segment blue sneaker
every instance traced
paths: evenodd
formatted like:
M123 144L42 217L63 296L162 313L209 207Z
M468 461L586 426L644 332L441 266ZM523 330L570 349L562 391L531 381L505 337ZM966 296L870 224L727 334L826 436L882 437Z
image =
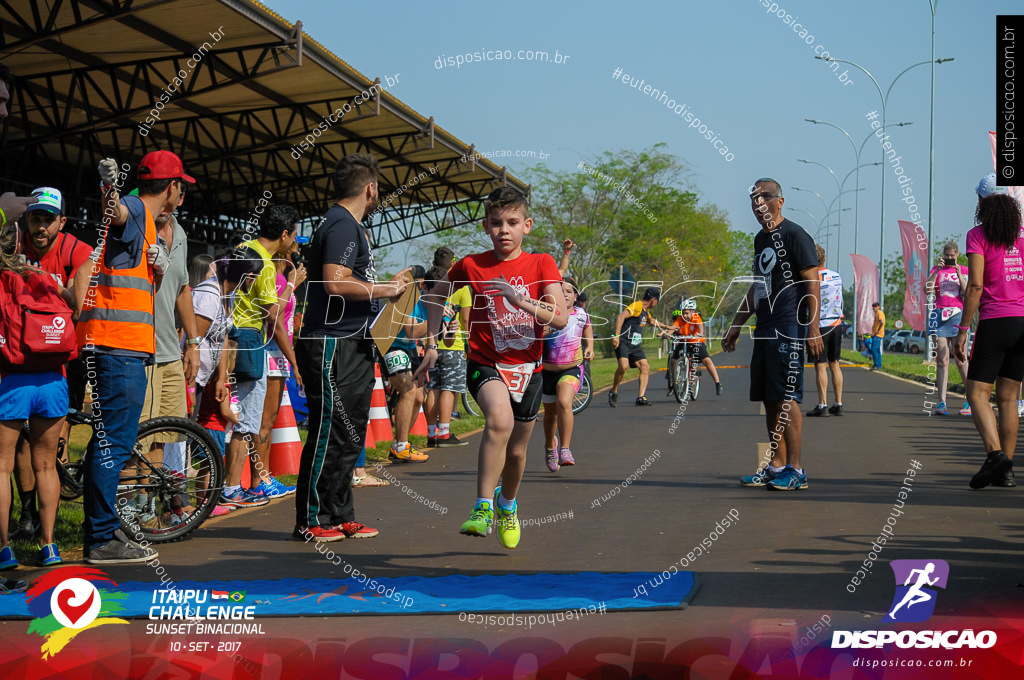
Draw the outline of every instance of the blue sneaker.
M19 563L11 546L8 545L0 549L0 570L7 570L15 568L19 566Z
M740 484L746 487L763 487L768 482L774 479L776 475L768 464L763 467L763 468L753 475L745 476L741 477Z
M767 483L767 489L772 490L783 491L808 489L808 485L805 473L797 473L796 469L788 464L782 471Z
M228 507L242 509L265 505L269 503L269 499L265 497L256 495L245 489L240 489L231 494L223 493L218 504Z
M945 401L941 401L936 407L934 411L934 415L948 415L947 405Z
M57 546L54 542L43 546L40 552L40 562L42 566L53 566L62 564L62 559Z
M264 480L256 487L251 490L251 493L256 496L260 496L264 498L276 498L286 496L287 492L271 483L268 483ZM272 482L276 482L276 480L272 480Z
M283 491L285 495L289 495L296 492L296 486L288 486L276 478L272 478L271 486L278 490Z

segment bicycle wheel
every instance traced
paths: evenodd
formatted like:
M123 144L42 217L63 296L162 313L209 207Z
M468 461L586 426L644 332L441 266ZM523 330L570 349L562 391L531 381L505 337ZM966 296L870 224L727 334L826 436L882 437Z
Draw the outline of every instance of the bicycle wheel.
M673 394L678 403L682 404L685 401L688 383L687 379L689 367L689 358L684 354L677 359L674 379Z
M84 471L81 467L81 461L75 461L64 465L59 458L56 462L56 468L60 484L60 499L64 501L72 501L81 497L84 491L83 480L83 475Z
M593 395L591 381L584 370L582 376L581 386L574 398L572 409L573 414L577 414L589 406Z
M118 486L117 510L124 530L135 540L145 539L152 543L168 542L182 539L200 526L213 510L223 489L224 477L223 461L216 443L205 429L187 418L159 417L140 424L133 456L122 471Z
M693 369L689 380L690 386L689 390L691 399L696 401L700 388L700 380L701 374L699 369Z
M468 415L473 416L478 416L482 414L477 410L479 407L475 402L467 391L461 394L461 402Z

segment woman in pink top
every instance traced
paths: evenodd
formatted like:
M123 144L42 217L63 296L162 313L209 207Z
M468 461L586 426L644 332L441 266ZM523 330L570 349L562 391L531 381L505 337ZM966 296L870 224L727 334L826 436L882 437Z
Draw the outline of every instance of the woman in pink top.
M956 240L952 240L944 245L942 256L930 274L928 282L929 295L934 297L934 304L928 316L928 332L936 336L936 355L937 385L939 402L935 410L935 415L948 415L946 404L950 350L949 341L956 337L961 321L963 306L963 297L967 287L969 270L956 262L960 254ZM966 384L967 364L958 360L954 357L962 382ZM969 402L964 402L960 415L971 415Z
M971 488L979 489L989 485L1013 486L1012 463L1018 430L1017 397L1024 374L1024 235L1021 230L1021 207L1014 198L1004 193L997 193L995 175L989 175L978 186L979 199L975 217L979 225L967 233L969 277L962 320L954 346L957 359L965 359L969 324L975 312L979 311L979 321L972 350L966 386L975 424L987 453L987 458L979 471L970 481ZM990 401L993 383L999 408L998 426Z

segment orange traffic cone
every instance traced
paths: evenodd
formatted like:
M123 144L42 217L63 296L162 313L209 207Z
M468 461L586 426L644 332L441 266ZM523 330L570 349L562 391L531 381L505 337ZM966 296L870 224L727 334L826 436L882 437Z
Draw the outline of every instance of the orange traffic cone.
M382 442L393 441L390 416L388 410L379 364L375 364L375 379L371 402L369 417L369 425L376 443Z
M283 475L298 474L302 448L302 444L288 392L284 390L281 404L278 416L271 433L271 441L269 466L272 475Z
M421 405L420 407L419 414L410 430L410 434L419 435L424 437L428 436L428 432L425 414Z
M369 449L374 449L376 446L376 441L373 435L371 424L368 420L366 432L364 440L364 448Z

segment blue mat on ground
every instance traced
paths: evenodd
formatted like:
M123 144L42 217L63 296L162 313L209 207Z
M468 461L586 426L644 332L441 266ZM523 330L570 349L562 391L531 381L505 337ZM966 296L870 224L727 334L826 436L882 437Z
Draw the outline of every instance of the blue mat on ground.
M243 581L176 582L177 593L188 590L197 591L188 605L194 610L197 604L204 613L209 606L255 606L255 616L431 614L470 612L554 612L591 607L611 611L684 608L696 593L697 585L694 573L679 571L653 588L651 583L663 576L646 572L507 575L378 578L365 582L358 578L330 579L294 579ZM152 607L174 607L187 603L153 602L161 596L153 593L168 587L163 583L119 582L117 590L128 594L121 616L148 618ZM24 593L0 597L0 617L30 617ZM644 586L648 595L637 591L637 586Z

